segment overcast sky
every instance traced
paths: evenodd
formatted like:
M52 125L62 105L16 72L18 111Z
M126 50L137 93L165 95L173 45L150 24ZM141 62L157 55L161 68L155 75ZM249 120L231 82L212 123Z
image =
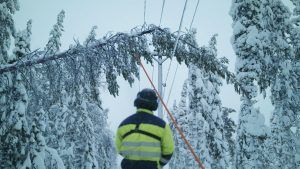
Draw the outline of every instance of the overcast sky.
M62 39L62 51L67 49L69 45L74 43L74 39L83 42L94 25L98 26L97 33L98 39L109 32L128 32L133 28L144 24L144 0L60 0L22 0L20 3L20 11L16 13L15 18L16 26L18 30L22 29L26 27L26 23L29 19L33 19L32 36L32 50L39 48L43 49L49 38L49 33L56 21L57 14L63 9L66 13L64 24L64 31ZM197 29L197 38L200 46L206 45L213 34L218 34L218 51L219 57L226 56L230 61L229 69L234 72L235 56L230 41L232 30L231 26L232 22L229 12L231 4L231 0L200 0L199 7L194 22L193 27ZM120 87L119 96L115 98L109 95L107 91L102 93L103 107L109 109L109 121L111 129L115 132L117 127L122 120L129 115L135 112L133 102L139 89L151 86L141 71L141 82L138 81L131 87L119 77ZM184 5L185 0L166 0L164 12L162 20L162 27L167 27L174 31L178 30L180 20ZM147 0L146 7L146 24L159 24L160 13L163 0ZM232 85L224 85L221 91L221 95L223 106L234 108L238 111L240 103L239 97L234 91ZM179 98L183 82L187 77L187 70L185 66L180 66L170 98L169 105L172 105L175 99L179 101ZM183 31L189 28L196 5L197 0L189 0L185 16L183 22ZM257 105L268 120L272 107L269 101L258 97L259 103ZM177 63L173 62L171 67L170 74L167 80L166 95L168 95L175 69ZM168 59L164 64L164 76L166 74L169 63ZM147 70L152 74L152 68L148 65ZM154 79L157 78L157 72L154 72ZM237 112L232 118L237 119ZM154 68L156 71L156 64Z

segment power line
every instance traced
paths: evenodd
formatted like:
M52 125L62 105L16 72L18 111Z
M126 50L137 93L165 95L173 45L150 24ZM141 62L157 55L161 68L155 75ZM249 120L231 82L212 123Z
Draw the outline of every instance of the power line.
M165 81L166 84L166 80L167 81L170 70L170 69L172 62L172 58L174 57L178 43L180 37L181 27L182 29L182 24L184 16L185 13L188 0L186 0L185 3L181 18L181 19L178 31L177 32L177 36L176 40L175 45L171 54L171 58L170 56L171 60L170 63L168 67L167 75Z
M146 7L147 3L147 2L148 1L144 0L144 26L146 23L146 9L147 5Z
M163 2L161 12L160 18L159 27L161 26L161 23L164 9L165 4L165 0L163 0Z
M200 0L198 0L194 13L190 26L189 31L191 30L192 26L196 13L198 9L198 7Z
M176 67L172 82L169 92L167 100L167 105L169 101L169 100L172 90L176 76L178 67L179 65L178 61ZM198 0L195 10L193 16L190 26L189 31L190 33L190 31L192 27L192 26L196 13L197 12L200 0Z
M140 90L141 84L141 72L140 68L141 70L140 66L138 70L139 74L139 85L138 83L139 90L137 91L142 91Z
M180 23L179 28L177 33L177 37L176 42L174 48L172 52L171 59L175 54L175 53L178 43L179 39L182 26L182 24L184 16L185 13L188 0L185 1L184 9L182 14Z
M176 67L175 71L171 85L168 96L167 101L167 105L169 101L169 100L172 90L174 83L178 68L179 64L178 61Z
M153 63L152 70L152 81L154 77L154 65Z

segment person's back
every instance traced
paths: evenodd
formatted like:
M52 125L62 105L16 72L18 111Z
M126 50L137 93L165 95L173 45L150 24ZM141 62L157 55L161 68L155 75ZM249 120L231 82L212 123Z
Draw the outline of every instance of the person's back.
M122 169L156 169L160 168L166 164L170 159L173 153L174 149L174 144L171 131L169 125L161 119L153 115L153 111L157 109L157 99L156 95L154 91L150 89L145 89L138 93L137 98L133 104L138 108L136 113L130 116L123 121L120 125L117 132L116 141L116 146L118 151L124 158L121 163Z

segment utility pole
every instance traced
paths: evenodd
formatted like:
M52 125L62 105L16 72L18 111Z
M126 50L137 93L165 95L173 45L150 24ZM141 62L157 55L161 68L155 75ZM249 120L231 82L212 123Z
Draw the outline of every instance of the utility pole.
M162 97L163 95L163 86L165 86L165 84L163 84L163 79L162 66L163 62L167 59L167 57L163 59L161 54L155 53L157 54L152 54L152 58L157 62L158 68L158 92ZM158 117L162 118L163 120L163 112L162 105L161 101L159 101L158 108Z

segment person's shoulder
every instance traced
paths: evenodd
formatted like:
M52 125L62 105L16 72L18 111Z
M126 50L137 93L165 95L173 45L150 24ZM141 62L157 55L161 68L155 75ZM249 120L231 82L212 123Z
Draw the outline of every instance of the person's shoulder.
M129 116L120 123L119 127L124 126L124 125L134 123L135 119L134 121L136 114L133 114Z
M149 115L151 118L148 119L152 121L150 122L153 123L155 125L159 126L163 128L166 126L166 122L162 119L159 117L152 114L146 114Z

